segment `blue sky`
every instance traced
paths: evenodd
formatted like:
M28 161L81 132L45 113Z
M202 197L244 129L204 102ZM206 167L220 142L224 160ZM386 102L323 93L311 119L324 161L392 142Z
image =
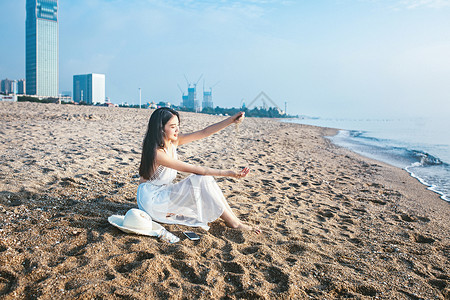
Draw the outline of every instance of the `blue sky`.
M69 1L59 0L60 91L71 91L73 74L106 73L106 94L115 103L138 103L138 88L142 89L143 100L182 102L177 83L186 91L185 74L191 82L196 82L202 73L207 87L219 82L213 89L213 100L216 106L238 107L243 98L247 104L263 90L281 107L287 102L289 113L328 117L390 117L402 114L409 116L441 114L446 117L450 112L450 0L355 0L293 1L251 0L241 1L86 0ZM8 1L0 0L2 46L0 50L0 78L24 78L25 71L25 0ZM197 86L200 100L203 86L203 78Z

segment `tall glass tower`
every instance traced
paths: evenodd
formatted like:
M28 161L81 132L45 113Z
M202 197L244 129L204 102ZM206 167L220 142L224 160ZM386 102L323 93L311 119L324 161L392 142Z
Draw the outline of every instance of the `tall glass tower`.
M26 0L26 94L31 95L58 97L58 31L57 8L57 0Z

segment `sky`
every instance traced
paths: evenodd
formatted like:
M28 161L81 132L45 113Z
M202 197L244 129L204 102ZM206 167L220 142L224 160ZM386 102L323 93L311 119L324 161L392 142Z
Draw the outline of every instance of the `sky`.
M450 0L220 0L216 1L208 0L59 0L59 92L72 91L73 74L101 73L106 75L106 95L114 103L139 104L139 87L142 92L142 102L168 101L177 105L181 104L181 92L177 85L187 92L186 77L190 83L197 83L197 96L202 101L202 90L212 88L214 106L239 107L244 100L248 106L262 90L282 109L287 105L287 113L317 117L370 118L405 116L448 116L450 112ZM25 0L0 1L0 37L0 78L19 79L25 77ZM254 105L260 106L262 102L257 100Z

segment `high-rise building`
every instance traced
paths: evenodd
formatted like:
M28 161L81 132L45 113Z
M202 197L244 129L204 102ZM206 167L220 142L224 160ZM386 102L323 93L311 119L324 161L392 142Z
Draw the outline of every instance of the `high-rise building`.
M105 103L105 74L98 74L90 73L92 74L73 75L73 101L78 103L83 102L89 104L101 103Z
M201 111L201 104L199 100L197 99L197 95L196 90L198 82L201 78L204 75L201 75L199 79L198 79L196 83L190 83L186 76L185 77L188 87L188 92L186 96L183 91L179 86L179 88L182 93L182 106L191 110L197 112Z
M184 107L188 107L188 95L182 94L182 105L180 106Z
M205 108L213 108L212 94L212 90L208 90L210 91L203 91L203 100L202 107Z
M26 94L31 95L58 97L58 86L59 82L58 73L58 24L57 11L58 5L57 0L26 0L26 90Z
M191 109L196 112L199 112L201 109L200 101L197 98L196 88L196 84L194 84L188 86L188 93L187 95L183 95L182 100L183 98L183 106L187 108Z
M17 94L25 94L26 92L26 80L24 79L19 79L17 82Z
M6 78L7 79L1 80L0 85L0 91L5 94L12 94L16 93L16 87L15 89L16 83L16 81L14 80L10 80Z

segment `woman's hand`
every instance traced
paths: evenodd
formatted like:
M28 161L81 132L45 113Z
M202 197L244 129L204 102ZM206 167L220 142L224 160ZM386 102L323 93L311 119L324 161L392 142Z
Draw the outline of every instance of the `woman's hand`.
M245 112L238 112L238 113L231 117L232 121L232 123L238 124L242 122L244 120L245 116Z
M247 167L246 167L239 172L237 172L230 170L227 175L230 177L238 178L238 179L246 177L249 173L250 169Z

